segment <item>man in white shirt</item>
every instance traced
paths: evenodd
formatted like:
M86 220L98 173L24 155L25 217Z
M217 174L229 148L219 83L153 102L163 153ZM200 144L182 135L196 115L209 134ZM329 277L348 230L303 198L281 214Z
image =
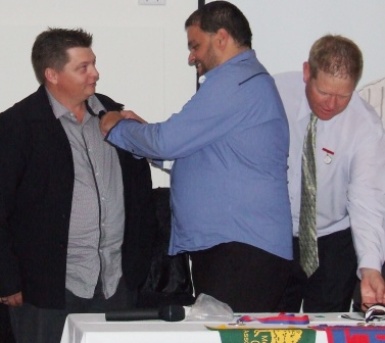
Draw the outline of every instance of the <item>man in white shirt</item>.
M385 205L385 139L381 121L376 113L354 90L361 76L363 65L361 52L354 42L344 37L328 35L316 41L311 48L308 61L303 64L303 74L297 72L278 74L275 78L288 118L290 129L290 145L288 179L293 220L294 252L293 272L282 303L282 310L294 312L299 311L302 303L304 312L336 312L349 310L357 273L361 280L362 304L385 302L385 284L380 272L384 261L385 239L384 223ZM298 237L301 196L301 168L302 148L306 131L312 111L317 117L315 154L317 187L316 202L316 230L317 228L319 266L312 275L307 276L301 267Z

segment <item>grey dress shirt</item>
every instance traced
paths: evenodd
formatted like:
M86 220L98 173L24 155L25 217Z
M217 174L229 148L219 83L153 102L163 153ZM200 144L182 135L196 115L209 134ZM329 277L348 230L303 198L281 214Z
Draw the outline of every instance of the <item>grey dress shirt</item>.
M62 124L70 143L73 157L75 178L70 223L67 259L66 288L77 296L84 298L92 298L99 276L101 277L105 297L109 299L115 292L122 273L121 262L121 247L123 239L125 215L124 210L122 174L116 150L111 145L104 141L99 128L99 119L87 112L82 123L78 122L73 114L61 104L48 92L52 108L56 117ZM105 109L96 97L92 96L89 100L90 106L95 113Z

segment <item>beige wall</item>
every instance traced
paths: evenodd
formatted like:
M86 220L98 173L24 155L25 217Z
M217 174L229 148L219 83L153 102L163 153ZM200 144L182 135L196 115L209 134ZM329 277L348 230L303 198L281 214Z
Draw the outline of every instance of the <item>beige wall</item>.
M235 0L230 0L240 8L249 19L253 32L253 45L260 59L272 74L292 70L301 70L303 61L307 58L310 46L316 39L328 33L344 35L352 39L359 45L363 52L365 65L363 75L359 87L371 81L385 76L385 0L379 0Z
M101 75L97 90L110 96L136 111L150 122L161 121L169 117L171 113L178 112L195 91L195 71L186 64L188 54L184 22L188 15L197 8L198 0L166 0L166 6L139 6L136 0L1 0L0 23L0 112L34 91L38 85L34 77L30 61L30 50L36 35L49 26L60 27L82 27L94 34L94 50L97 56L97 66ZM346 35L355 40L363 50L365 61L365 68L360 86L373 80L385 76L385 0L230 0L244 11L250 22L253 30L253 45L259 57L271 73L300 69L312 42L324 33L337 33ZM159 170L152 169L154 186L169 186L169 175Z
M198 0L167 0L165 6L140 6L136 0L1 0L0 21L0 111L4 110L32 92L38 87L30 61L30 52L35 36L48 27L81 27L94 34L93 49L97 57L97 67L100 73L97 91L108 95L137 112L149 121L160 121L166 119L171 113L179 111L182 106L195 92L195 70L187 65L188 54L184 22L188 15L198 7ZM152 169L154 186L169 186L169 175L159 170Z

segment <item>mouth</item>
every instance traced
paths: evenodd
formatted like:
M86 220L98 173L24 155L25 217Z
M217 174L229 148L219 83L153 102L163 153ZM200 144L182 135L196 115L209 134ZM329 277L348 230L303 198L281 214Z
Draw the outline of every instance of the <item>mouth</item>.
M335 115L335 111L333 110L321 109L317 114L318 117L323 120L328 120L334 117Z
M327 113L329 113L333 112L333 109L327 108L323 108L322 110Z
M201 63L200 62L196 62L195 64L195 68L196 68L198 74L201 75L203 71L203 68Z
M320 112L321 112L326 115L330 115L334 113L335 111L335 109L328 108L322 107L320 108Z

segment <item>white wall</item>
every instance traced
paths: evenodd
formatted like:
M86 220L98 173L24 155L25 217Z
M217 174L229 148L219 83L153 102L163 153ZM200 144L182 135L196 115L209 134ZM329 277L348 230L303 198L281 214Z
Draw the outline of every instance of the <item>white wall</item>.
M104 93L125 104L151 122L163 120L179 110L195 91L195 70L187 65L188 54L184 22L188 15L197 8L198 0L166 0L166 6L139 6L137 0L1 0L0 21L0 112L37 89L37 85L30 62L30 52L35 36L48 27L81 27L94 34L94 51L97 56L97 66L101 75L97 91ZM253 32L253 45L260 59L272 74L289 70L300 70L303 62L307 57L310 46L314 40L327 33L336 33L345 35L356 41L363 51L365 62L364 74L360 85L381 77L385 76L385 0L230 0L244 12L251 24ZM168 175L153 168L154 187L170 185Z
M229 0L240 8L249 20L253 33L253 47L257 52L258 57L272 74L292 70L302 70L302 64L307 58L310 47L315 40L326 34L342 34L355 41L362 50L364 57L364 73L358 88L371 81L385 76L385 1L380 0L270 0Z
M97 57L97 67L100 73L97 91L108 95L132 109L149 121L160 121L168 118L171 113L179 111L182 106L193 94L196 88L195 68L189 67L187 63L188 53L184 21L198 6L198 0L167 0L165 6L138 6L138 0L1 0L0 21L0 112L36 90L38 86L30 61L30 53L35 37L49 26L74 28L81 27L94 34L93 49ZM169 175L159 170L152 169L154 187L169 185Z

